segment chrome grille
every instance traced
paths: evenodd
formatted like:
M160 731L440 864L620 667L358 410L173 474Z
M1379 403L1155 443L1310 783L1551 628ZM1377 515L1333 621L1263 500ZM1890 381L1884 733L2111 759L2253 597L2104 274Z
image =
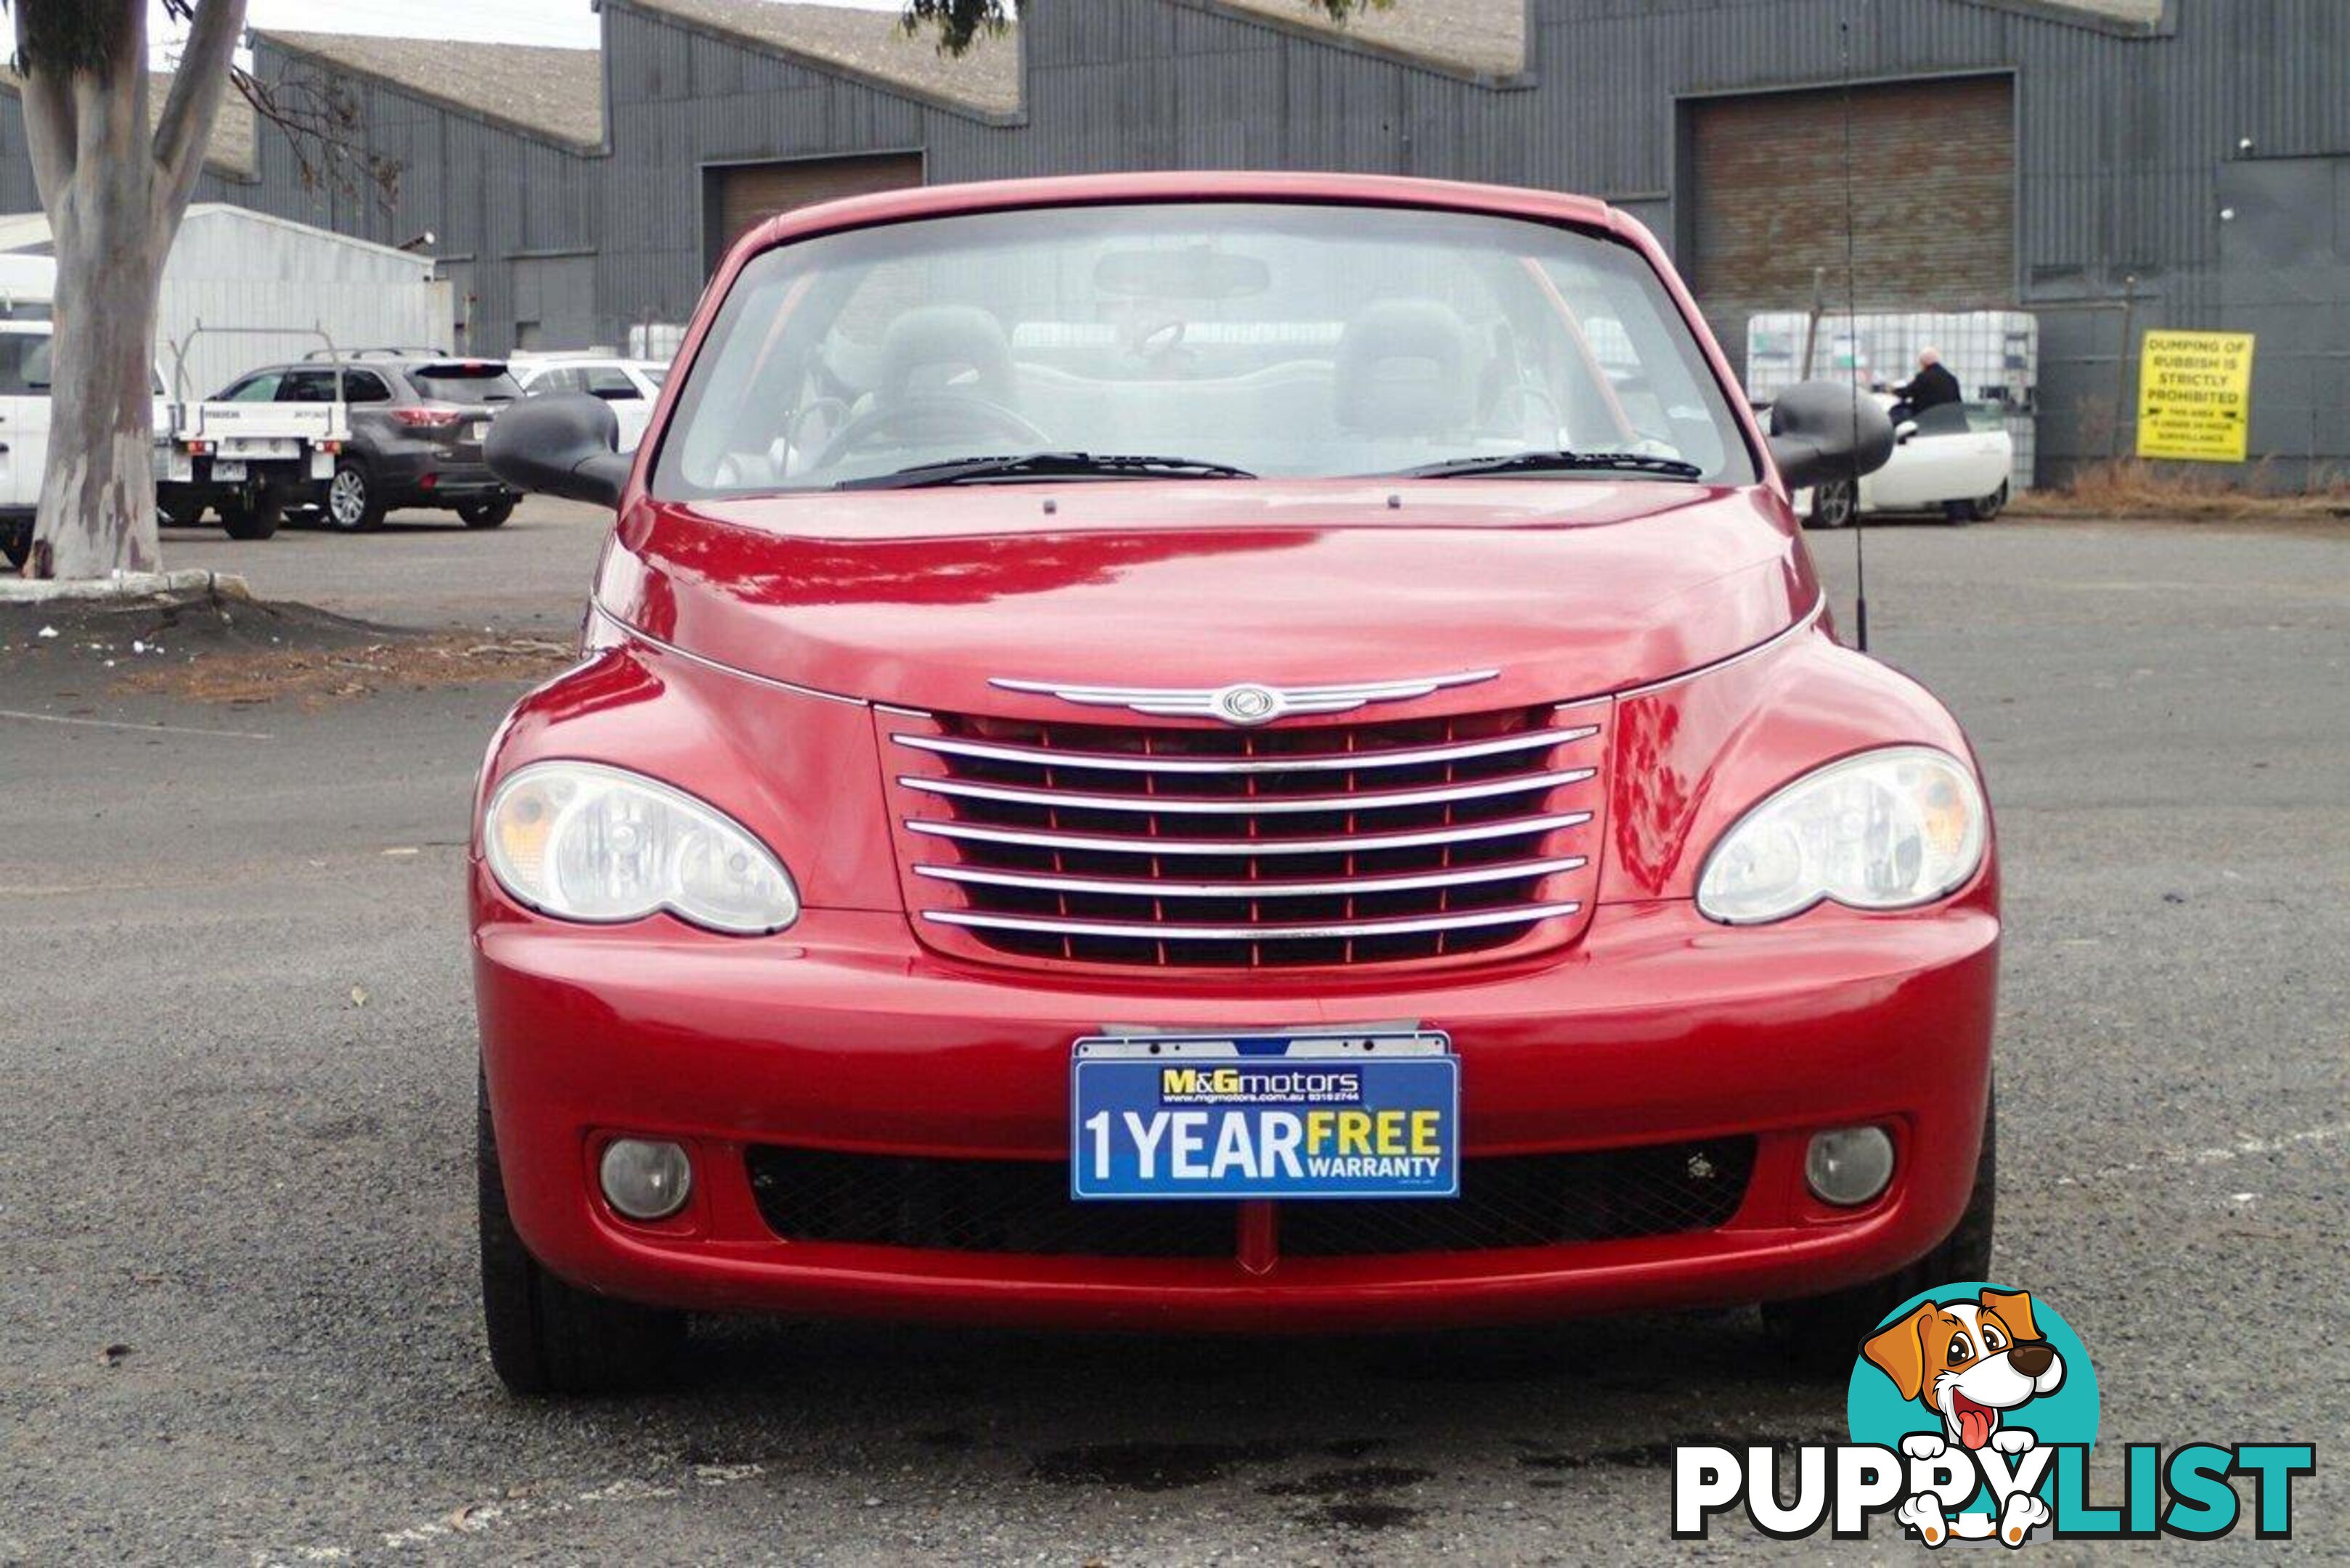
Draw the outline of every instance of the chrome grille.
M1238 729L1160 723L1073 722L881 712L910 906L932 945L1038 961L1194 969L1339 966L1490 955L1578 929L1592 898L1607 703L1419 719Z

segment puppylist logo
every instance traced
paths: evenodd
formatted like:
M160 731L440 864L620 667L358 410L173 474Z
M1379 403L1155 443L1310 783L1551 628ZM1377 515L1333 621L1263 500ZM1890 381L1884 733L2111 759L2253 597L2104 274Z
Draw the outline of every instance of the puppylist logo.
M1975 1282L1947 1285L1914 1297L1886 1317L1861 1345L1846 1391L1850 1444L1794 1449L1792 1505L1779 1501L1787 1483L1772 1447L1681 1446L1675 1451L1672 1503L1674 1538L1705 1539L1715 1516L1741 1506L1754 1529L1780 1540L1807 1539L1826 1527L1835 1539L1866 1539L1873 1522L1888 1516L1909 1539L1935 1548L1953 1539L2021 1547L2032 1540L2214 1540L2236 1531L2248 1514L2261 1540L2291 1538L2292 1478L2314 1474L2314 1444L2297 1442L2128 1444L2119 1493L2108 1503L2092 1500L2085 1459L2098 1435L2098 1386L2087 1353L2068 1323L2043 1299L1999 1284ZM2248 1480L2249 1504L2230 1482Z

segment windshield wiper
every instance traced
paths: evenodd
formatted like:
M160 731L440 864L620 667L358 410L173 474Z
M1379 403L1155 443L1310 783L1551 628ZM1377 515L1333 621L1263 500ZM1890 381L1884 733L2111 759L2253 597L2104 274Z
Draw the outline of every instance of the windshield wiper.
M973 456L920 464L887 473L842 481L833 487L837 490L920 487L998 480L1136 476L1207 479L1252 479L1257 477L1248 470L1217 462L1178 457L1139 454L1099 454L1070 451Z
M1409 478L1438 478L1543 472L1631 472L1684 480L1699 480L1704 473L1700 467L1682 460L1637 452L1583 452L1556 450L1522 452L1498 455L1462 457L1402 470L1385 477Z

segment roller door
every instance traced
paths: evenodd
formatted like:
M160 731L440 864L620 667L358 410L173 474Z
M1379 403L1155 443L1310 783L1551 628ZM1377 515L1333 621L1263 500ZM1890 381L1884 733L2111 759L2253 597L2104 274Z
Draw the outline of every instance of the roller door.
M719 166L709 170L705 210L709 215L707 260L712 266L740 235L766 218L809 204L848 196L920 185L923 163L920 154L891 154Z
M1958 310L2011 306L2015 294L2014 130L2012 78L1994 76L1856 88L1850 92L1854 269L1862 309ZM1846 299L1845 94L1827 89L1692 99L1686 111L1686 167L1693 192L1681 261L1711 323L1734 358L1742 356L1746 317L1756 310L1808 308L1814 301L1815 268L1824 271L1827 300L1839 308Z

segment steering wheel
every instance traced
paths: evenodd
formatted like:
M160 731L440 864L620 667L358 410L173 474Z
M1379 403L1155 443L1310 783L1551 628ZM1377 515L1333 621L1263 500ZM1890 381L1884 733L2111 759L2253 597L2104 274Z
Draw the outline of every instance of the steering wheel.
M816 463L818 468L829 466L863 447L891 434L902 434L901 428L926 419L977 434L998 433L1011 436L1034 448L1050 448L1052 439L1030 421L1010 408L977 395L953 392L916 392L852 417L833 437Z

